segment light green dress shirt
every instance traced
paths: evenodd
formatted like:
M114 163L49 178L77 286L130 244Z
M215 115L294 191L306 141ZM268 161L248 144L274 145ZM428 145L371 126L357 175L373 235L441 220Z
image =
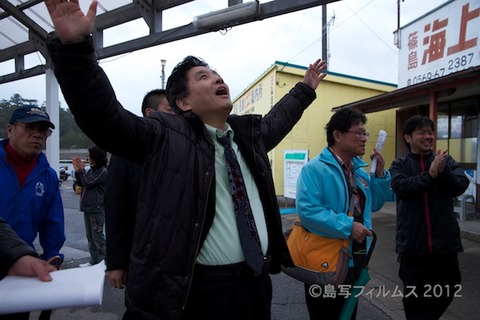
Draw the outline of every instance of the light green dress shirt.
M224 157L224 148L217 140L217 136L220 137L229 134L232 142L232 146L238 159L246 187L248 196L254 217L260 239L263 253L266 253L268 246L268 236L262 203L261 203L258 190L252 175L237 146L233 140L233 132L229 125L224 132L209 125L205 124L215 146L215 163L216 191L215 216L211 227L204 243L197 258L197 263L205 265L223 265L241 262L245 260L241 246L238 232L236 224L235 215L228 177L226 161Z

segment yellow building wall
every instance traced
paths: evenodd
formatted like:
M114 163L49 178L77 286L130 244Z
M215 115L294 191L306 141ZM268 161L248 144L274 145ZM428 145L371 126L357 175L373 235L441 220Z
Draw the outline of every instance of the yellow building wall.
M269 153L277 195L284 195L284 150L308 150L310 160L319 154L326 144L325 126L332 115L332 108L345 104L377 95L394 90L396 86L330 73L322 80L316 91L317 97L307 109L298 123L276 148ZM247 114L252 113L265 115L297 82L302 81L306 68L292 65L284 65L276 63L270 68L235 99L233 113L240 114ZM395 110L387 110L373 114L367 114L367 121L366 128L370 133L370 137L367 143L367 152L363 159L370 163L369 155L373 152L378 136L379 129L387 130L387 139L382 152L386 161L386 169L390 166L395 154Z

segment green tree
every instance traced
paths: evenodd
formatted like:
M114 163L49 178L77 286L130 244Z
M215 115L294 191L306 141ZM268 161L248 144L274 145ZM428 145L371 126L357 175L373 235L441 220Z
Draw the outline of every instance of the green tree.
M91 141L80 129L74 120L73 114L67 109L60 108L59 116L60 126L60 149L87 148L93 145Z
M25 104L27 104L21 96L20 94L14 94L10 99L10 101L9 102L11 107L16 108ZM31 101L35 101L36 103L36 100L28 100ZM27 103L30 104L32 103ZM39 104L34 104L37 105Z
M75 122L72 114L69 109L63 109L59 104L59 126L55 129L60 130L60 149L83 148L88 148L93 144L89 138L83 133ZM25 105L32 105L39 106L38 101L33 99L25 99L19 94L14 94L9 100L1 99L0 102L0 138L8 138L6 128L8 123L13 112L17 107ZM45 109L45 103L43 103L41 108Z

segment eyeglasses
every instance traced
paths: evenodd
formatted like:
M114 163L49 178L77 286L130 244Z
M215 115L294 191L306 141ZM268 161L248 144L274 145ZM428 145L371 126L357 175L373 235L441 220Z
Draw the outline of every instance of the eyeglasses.
M363 137L367 138L369 137L369 133L365 131L360 131L360 130L358 131L348 131L346 132L353 133L354 133L357 138L363 138Z
M43 123L39 122L35 123L28 123L16 122L15 125L19 125L24 129L26 133L31 134L35 133L37 131L45 136L49 137L52 133L53 132L52 130L47 123Z
M415 132L419 135L423 136L425 135L432 136L434 135L434 131L430 130L416 130Z

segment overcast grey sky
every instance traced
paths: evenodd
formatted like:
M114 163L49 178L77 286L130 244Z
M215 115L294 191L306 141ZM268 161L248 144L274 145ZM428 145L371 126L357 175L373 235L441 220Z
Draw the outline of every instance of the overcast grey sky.
M202 58L220 73L230 88L232 99L236 97L276 61L286 62L302 66L306 66L321 56L322 50L322 7L314 8L232 28L226 32L215 32L131 53L101 61L101 65L108 74L120 102L128 109L140 115L140 106L144 94L151 89L161 87L161 59L167 59L165 72L167 78L175 64L188 55L194 55ZM327 20L330 24L328 30L329 70L333 72L396 84L397 80L398 51L393 42L393 33L397 26L397 0L343 0L327 6ZM191 22L194 16L225 7L227 0L197 0L164 13L164 29ZM0 85L0 99L9 99L15 92L25 98L36 99L41 103L45 100L45 76L38 76L33 78ZM401 26L406 24L448 1L446 0L405 0L401 5ZM132 37L144 35L148 31L143 23L137 22L105 33L105 47L127 36ZM81 0L84 8L89 1ZM61 95L62 106L67 107Z

